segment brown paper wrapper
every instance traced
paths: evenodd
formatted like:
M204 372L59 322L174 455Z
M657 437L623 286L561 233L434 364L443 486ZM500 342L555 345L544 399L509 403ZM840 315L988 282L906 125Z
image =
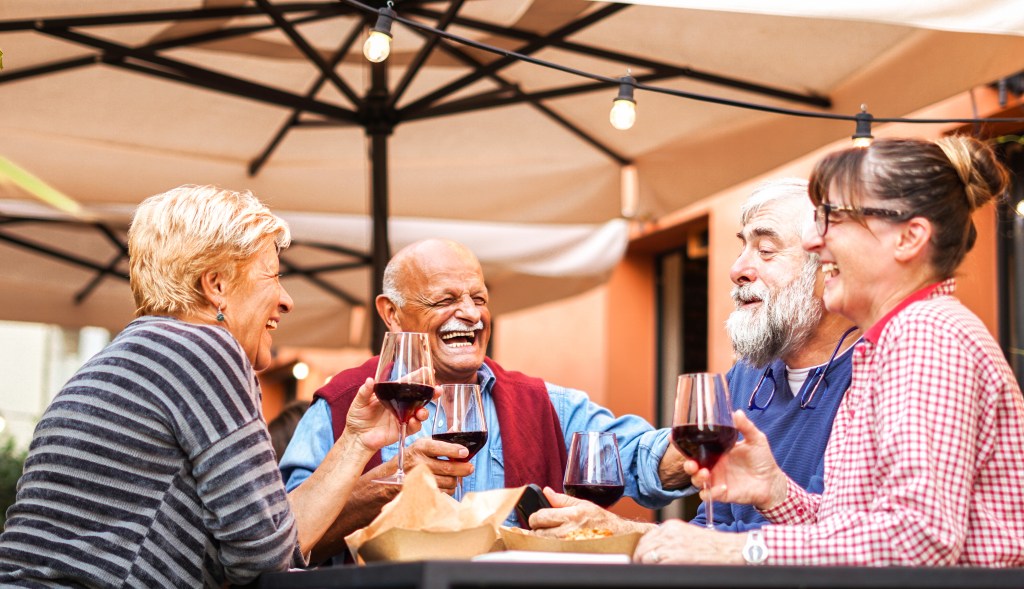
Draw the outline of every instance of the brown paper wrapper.
M632 556L642 534L636 532L599 538L576 540L563 539L539 536L518 528L501 527L500 531L506 550L550 552L594 553L605 554L624 554L628 556Z
M404 561L439 559L466 559L491 551L500 540L499 528L513 509L524 488L501 489L467 494L461 503L439 490L433 475L426 466L420 465L408 472L402 490L369 525L348 535L345 540L357 562Z

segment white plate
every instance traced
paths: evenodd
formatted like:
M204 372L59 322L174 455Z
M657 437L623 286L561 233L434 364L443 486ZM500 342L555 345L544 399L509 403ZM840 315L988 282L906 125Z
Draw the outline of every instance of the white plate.
M587 553L524 551L498 551L475 556L471 560L479 562L519 562L542 563L574 563L597 564L628 564L632 561L629 556L624 554L609 554Z

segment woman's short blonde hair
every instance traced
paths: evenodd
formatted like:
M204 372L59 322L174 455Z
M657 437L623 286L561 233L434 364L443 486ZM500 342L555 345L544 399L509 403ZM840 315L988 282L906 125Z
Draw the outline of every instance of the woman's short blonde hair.
M233 282L268 240L274 242L279 252L290 245L290 233L286 222L270 212L269 208L249 192L236 192L212 186L184 185L146 199L138 206L128 233L128 247L130 262L130 285L136 305L136 315L166 315L177 316L192 313L207 305L200 283L203 274L210 271L223 272L228 282Z

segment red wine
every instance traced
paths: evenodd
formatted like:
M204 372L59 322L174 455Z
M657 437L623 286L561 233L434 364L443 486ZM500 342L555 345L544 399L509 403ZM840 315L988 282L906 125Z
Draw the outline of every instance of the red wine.
M487 431L469 431L467 432L450 432L433 434L431 438L445 442L459 444L465 446L469 452L466 458L461 459L453 458L453 460L460 462L467 462L482 449L487 440Z
M564 487L566 494L574 497L592 502L604 508L610 507L620 499L624 491L624 485L604 484L566 483Z
M734 427L718 425L704 427L693 424L672 427L672 440L680 451L694 460L703 468L711 469L725 452L732 448L737 439L737 431Z
M374 391L379 400L396 415L400 422L404 423L411 419L417 410L422 407L433 398L434 388L428 385L409 383L387 382L379 382L374 385Z

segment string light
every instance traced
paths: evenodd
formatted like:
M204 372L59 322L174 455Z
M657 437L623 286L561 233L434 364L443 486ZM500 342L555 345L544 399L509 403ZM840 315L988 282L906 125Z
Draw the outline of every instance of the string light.
M636 102L634 98L634 86L636 82L635 78L628 73L620 78L619 91L613 102L609 117L611 125L615 128L621 130L628 130L634 126L636 119Z
M856 114L854 118L856 123L855 132L852 136L853 145L857 147L868 147L872 144L873 137L871 133L871 125L873 117L867 110L866 105L861 104L861 112Z
M1024 117L956 118L928 118L874 117L865 110L855 115L787 108L702 94L637 82L630 76L630 80L627 100L632 102L635 118L635 100L631 99L634 90L639 89L650 92L689 99L701 102L795 117L841 121L856 121L857 131L853 138L869 142L873 137L870 132L871 123L948 124L1023 123ZM399 17L393 11L383 8L378 11L374 8L357 0L339 0L345 4L366 12L379 12L380 16L374 30L382 29L389 40L391 21L396 20L410 27L459 44L523 62L606 83L619 83L621 95L624 78L613 78L581 70L510 50L497 47L432 27L418 21ZM389 13L385 20L385 12Z
M389 0L386 6L380 8L378 18L375 25L371 30L363 46L363 53L366 59L374 63L382 63L390 54L392 38L391 29L394 20L397 15L393 9L393 2Z

